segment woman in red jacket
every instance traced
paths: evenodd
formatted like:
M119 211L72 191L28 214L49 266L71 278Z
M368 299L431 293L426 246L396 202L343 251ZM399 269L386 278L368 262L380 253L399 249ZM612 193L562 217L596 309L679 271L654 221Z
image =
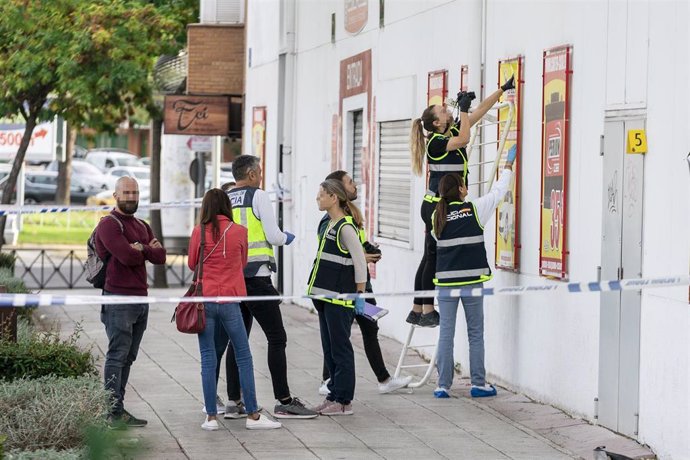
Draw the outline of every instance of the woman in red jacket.
M219 189L211 189L204 195L200 215L200 224L194 228L190 239L188 265L193 270L203 257L203 276L202 283L204 296L246 296L243 269L247 262L247 228L233 223L231 203L226 193ZM247 415L246 429L267 429L280 428L281 424L259 414L256 397L252 357L239 303L227 303L205 302L206 327L198 336L201 359L202 386L207 417L202 425L202 429L211 431L218 430L216 399L216 368L217 364L216 347L228 344L216 344L214 339L216 327L223 327L232 343L240 375L240 383ZM205 247L200 248L202 227L205 234Z

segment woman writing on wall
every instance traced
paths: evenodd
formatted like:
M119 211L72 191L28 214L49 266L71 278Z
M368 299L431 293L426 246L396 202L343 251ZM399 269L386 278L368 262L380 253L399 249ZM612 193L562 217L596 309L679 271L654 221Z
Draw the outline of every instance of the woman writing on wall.
M308 294L333 296L343 293L364 293L367 276L367 268L364 250L358 236L358 230L362 224L362 215L358 208L349 200L342 182L335 179L329 179L321 183L317 199L319 210L328 212L329 219L325 232L319 242L319 247L310 276ZM364 311L364 299L358 297L355 301L326 298L312 300L318 313L323 352L330 377L328 388L329 393L324 402L314 409L323 416L352 415L352 402L355 386L355 371L354 354L350 338L351 329L356 311Z
M509 189L512 178L512 165L516 156L516 145L509 150L504 170L487 194L471 202L465 202L467 187L460 173L449 173L441 179L439 186L440 198L432 215L432 234L437 240L437 257L434 283L439 291L440 329L437 358L436 362L439 374L438 387L433 394L438 398L447 398L453 380L454 366L453 348L458 303L461 299L465 314L470 352L471 397L484 397L497 395L495 387L486 384L484 363L483 314L483 296L450 297L448 288L464 286L481 289L483 283L491 278L491 271L487 259L484 241L484 227Z
M191 270L199 263L203 263L202 296L246 296L246 291L243 270L247 262L247 228L233 223L231 203L227 194L220 189L210 189L204 196L200 213L200 225L195 226L190 239L188 253L188 264ZM224 303L204 302L206 323L204 331L198 334L201 362L202 387L207 417L201 426L203 430L213 431L218 430L216 396L216 385L217 347L226 348L228 339L217 343L216 327L223 327L232 344L239 369L241 387L247 414L246 429L269 429L280 428L281 424L259 414L256 398L253 363L246 331L243 321L239 303ZM204 231L204 244L201 248L201 231Z
M458 123L454 123L452 112L441 105L433 105L424 110L421 118L415 119L412 124L410 139L413 172L418 176L422 176L424 156L426 157L429 168L428 189L424 197L421 208L421 216L425 226L424 253L415 277L414 291L433 289L433 278L436 262L436 244L431 235L431 215L438 200L438 188L441 178L446 174L452 172L459 173L466 184L468 168L468 156L465 148L470 139L470 128L478 122L499 99L504 92L514 88L514 77L511 77L504 85L479 104L471 114L468 113L472 101L475 97L473 92L458 92L458 106L460 113ZM413 307L407 318L407 322L424 327L436 327L439 322L439 313L434 311L434 298L414 298Z

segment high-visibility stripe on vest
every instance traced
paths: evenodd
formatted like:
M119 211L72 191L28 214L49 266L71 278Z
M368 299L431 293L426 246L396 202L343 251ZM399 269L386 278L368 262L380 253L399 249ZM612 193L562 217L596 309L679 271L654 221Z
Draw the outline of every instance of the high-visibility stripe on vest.
M311 272L307 294L312 295L320 294L329 295L337 295L343 293L356 293L354 263L349 252L340 245L340 232L344 226L351 225L358 233L359 231L351 216L345 216L328 228L320 238L318 252ZM353 308L353 300L323 299L323 301L346 307Z
M267 241L261 220L254 214L252 206L254 194L258 188L252 187L241 187L230 190L228 194L232 204L233 220L237 223L247 228L248 232L248 259L246 267L244 269L244 276L247 278L255 277L261 266L267 265L271 271L275 272L277 269L272 245Z
M436 195L439 181L444 175L450 172L456 172L460 173L465 184L467 180L467 154L465 148L462 148L451 151L446 151L435 157L430 154L428 150L429 145L435 138L451 138L438 133L432 133L431 137L428 138L425 144L426 155L429 168L429 182L432 196ZM455 126L450 127L450 136L455 136L459 135L459 129Z
M479 221L475 206L470 202L450 202L447 208L447 222L440 235L436 235L435 222L436 210L432 215L433 232L437 237L437 258L434 284L438 286L455 286L479 283L487 281L492 277L486 254L484 243L484 229Z
M317 232L317 241L321 242L320 241L327 228L330 221L330 217L327 213L321 220L318 227ZM366 242L367 238L364 228L357 229L359 241L363 244Z

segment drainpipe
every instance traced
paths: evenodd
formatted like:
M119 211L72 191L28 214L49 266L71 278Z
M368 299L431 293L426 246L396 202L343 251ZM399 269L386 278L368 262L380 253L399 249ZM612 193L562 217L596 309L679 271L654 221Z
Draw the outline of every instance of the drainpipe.
M295 34L295 26L297 2L293 0L280 1L280 47L278 67L277 127L276 138L278 142L278 171L277 184L279 192L277 198L282 199L287 197L286 190L293 191L292 176L292 144L294 101ZM292 264L292 251L285 251L281 245L278 249L278 291L289 296L292 292L293 279ZM278 203L278 224L284 230L295 232L290 205L285 213L285 204L281 199Z
M487 44L487 34L488 0L482 0L481 5L481 19L480 54L480 90L479 101L484 100L486 92L485 88L486 84L486 66ZM484 153L485 149L483 144L484 140L483 132L483 128L481 128L478 134L480 149L479 154L480 162L484 162ZM479 166L479 183L477 193L478 196L482 189L482 184L485 179L484 169L483 166Z

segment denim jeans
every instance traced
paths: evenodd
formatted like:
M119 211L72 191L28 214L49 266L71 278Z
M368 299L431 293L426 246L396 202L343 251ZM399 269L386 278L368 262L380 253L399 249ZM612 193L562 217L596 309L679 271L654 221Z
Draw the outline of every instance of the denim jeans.
M234 357L234 351L224 327L217 323L215 330L215 336L217 363L216 374L216 383L218 384L223 355L227 352L225 361L226 381L226 387L228 400L237 401L241 399L241 394L239 380L239 375ZM248 336L252 325L253 319L245 304L240 303L244 325Z
M345 405L350 403L354 397L355 385L355 368L354 353L350 338L352 324L355 314L354 309L314 299L313 303L318 313L322 346L324 356L331 380L328 385L329 393L327 399Z
M217 391L216 373L217 363L217 345L225 347L224 343L216 344L216 327L224 327L234 350L235 360L239 369L239 380L247 413L256 413L257 407L253 363L246 331L238 303L228 303L224 304L212 303L204 303L206 318L206 326L203 332L198 335L201 359L201 365L202 387L206 411L208 415L217 415L216 397Z
M271 301L250 301L242 303L242 309L245 316L245 324L252 325L252 318L256 320L266 336L268 347L267 354L268 366L271 377L275 400L283 400L291 396L287 375L287 359L286 355L287 337L282 318L279 299ZM264 296L279 295L273 285L270 277L252 277L245 279L246 287L248 296ZM225 369L232 371L227 375L228 383L228 398L235 400L239 399L239 381L233 355L228 347L228 356L225 358L230 360ZM247 335L252 329L247 328Z
M132 363L136 360L141 341L146 328L149 308L148 304L112 305L102 304L100 319L105 326L108 343L104 367L104 375L105 389L111 393L112 403L111 412L117 415L122 414L124 407L123 401ZM103 296L115 295L103 290Z
M484 330L483 318L483 297L450 297L444 293L444 289L440 289L438 298L440 318L440 330L436 363L439 375L438 386L449 390L453 382L454 366L454 339L458 306L460 299L464 309L467 327L470 357L470 372L472 385L481 386L485 385L484 348L483 334ZM472 288L481 288L483 283L472 284Z

